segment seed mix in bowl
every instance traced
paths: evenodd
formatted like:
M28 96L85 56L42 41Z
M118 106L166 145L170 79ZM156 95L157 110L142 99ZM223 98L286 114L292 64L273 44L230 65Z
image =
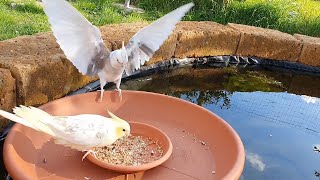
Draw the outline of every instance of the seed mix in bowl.
M137 166L155 161L161 158L163 154L163 151L161 147L158 142L149 138L145 138L141 136L136 136L130 135L129 137L125 137L118 140L111 145L106 146L102 147L97 147L92 150L96 153L96 158L107 163L118 165Z

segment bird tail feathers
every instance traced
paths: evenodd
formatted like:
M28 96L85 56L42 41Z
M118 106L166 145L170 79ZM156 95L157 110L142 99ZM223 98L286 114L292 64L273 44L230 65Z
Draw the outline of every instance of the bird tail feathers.
M0 111L0 115L4 116L4 117L16 122L24 125L34 129L48 134L52 136L56 135L55 134L46 122L46 121L51 119L52 117L51 115L45 112L40 109L33 107L19 106L21 107L15 107L12 111L16 114L15 115L4 111Z
M35 129L28 121L26 121L23 119L19 117L14 114L1 110L0 111L0 116L4 117L4 118L8 119L17 123L19 123L25 126Z

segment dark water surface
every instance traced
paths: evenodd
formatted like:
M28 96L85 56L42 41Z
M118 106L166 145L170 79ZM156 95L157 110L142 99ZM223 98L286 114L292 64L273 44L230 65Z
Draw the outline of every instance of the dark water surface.
M192 67L186 67L177 69L162 71L153 75L146 77L124 81L122 85L123 89L139 90L157 92L181 98L199 105L217 114L229 123L237 132L243 141L246 153L246 161L244 170L241 179L249 180L274 179L320 179L316 172L320 170L320 153L314 150L314 146L320 144L320 76L314 75L307 75L285 71L277 71L262 69L248 69L226 68L220 69L216 68ZM113 86L108 89L115 88Z

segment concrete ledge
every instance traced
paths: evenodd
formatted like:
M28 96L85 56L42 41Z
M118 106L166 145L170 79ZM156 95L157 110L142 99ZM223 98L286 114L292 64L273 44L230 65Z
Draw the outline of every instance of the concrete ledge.
M32 36L24 36L5 41L0 42L0 49L4 51L0 51L0 67L3 68L9 69L16 81L17 96L16 99L17 104L34 105L39 105L63 96L69 92L82 87L92 81L98 78L91 78L81 75L77 70L65 57L63 53L60 49L53 36L49 33L42 33Z
M293 61L297 61L309 65L316 66L320 66L320 45L319 38L314 38L301 35L297 35L293 36L279 31L235 24L222 25L213 22L180 22L174 32L155 54L148 64L172 58L199 57L223 55L231 55L252 56L271 59ZM97 77L89 77L81 75L73 65L68 61L51 33L40 33L32 36L23 36L0 42L0 67L8 70L0 70L0 80L7 84L0 86L0 98L4 99L0 108L9 109L16 104L35 105L39 105L61 97L69 92L80 88L97 79ZM107 47L113 50L120 48L122 40L126 42L138 31L148 23L124 23L120 24L102 26L101 29L103 38ZM11 96L4 96L7 92L11 92ZM12 93L16 88L16 96ZM15 79L15 86L12 85ZM3 104L7 105L5 108Z
M10 71L7 69L0 68L0 108L2 109L9 110L16 105L16 84L15 80L12 76Z
M294 37L303 42L303 46L301 55L298 61L298 62L309 65L314 66L320 66L320 38L317 38L303 35L299 34L295 34Z
M243 56L254 56L262 58L274 59L279 60L298 61L301 53L302 45L302 41L298 40L291 35L275 30L267 29L256 27L244 25L229 23L227 26L232 28L240 32L241 36L236 54Z
M8 69L4 69L0 68L0 109L4 110L9 111L14 107L16 106L16 85L15 80L12 76L10 71ZM4 120L3 118L0 118L0 127L2 127L7 124L8 120Z
M237 46L240 38L240 33L227 26L222 25L214 22L182 22L177 26L176 30L179 33L177 45L175 52L174 57L178 58L195 57L213 56L222 55L235 55L237 50Z

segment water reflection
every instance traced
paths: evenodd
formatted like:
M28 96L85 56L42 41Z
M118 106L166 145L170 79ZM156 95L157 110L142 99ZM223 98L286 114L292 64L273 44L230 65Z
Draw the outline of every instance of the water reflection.
M307 103L310 104L308 103L313 103L313 104L320 101L319 100L318 98L317 98L304 95L301 95L302 100Z
M165 72L142 78L125 81L122 87L124 89L132 89L162 93L181 98L199 105L217 114L228 122L239 134L244 144L246 151L246 162L244 171L240 179L250 180L255 179L319 179L320 161L320 153L313 150L313 146L320 143L320 98L320 84L314 82L320 82L320 77L294 73L286 71L282 72L277 72L261 70L244 70L232 68L220 69L194 68L189 67Z
M263 162L262 157L255 153L250 152L246 152L246 159L250 164L252 168L256 169L256 170L261 172L265 170L266 164Z
M218 91L204 91L206 92L200 91L194 91L182 93L180 92L174 92L171 94L170 95L184 99L185 99L198 105L203 106L207 105L212 104L218 105L221 109L224 108L228 109L229 107L230 109L230 95L232 95L232 92L220 90L216 90Z

